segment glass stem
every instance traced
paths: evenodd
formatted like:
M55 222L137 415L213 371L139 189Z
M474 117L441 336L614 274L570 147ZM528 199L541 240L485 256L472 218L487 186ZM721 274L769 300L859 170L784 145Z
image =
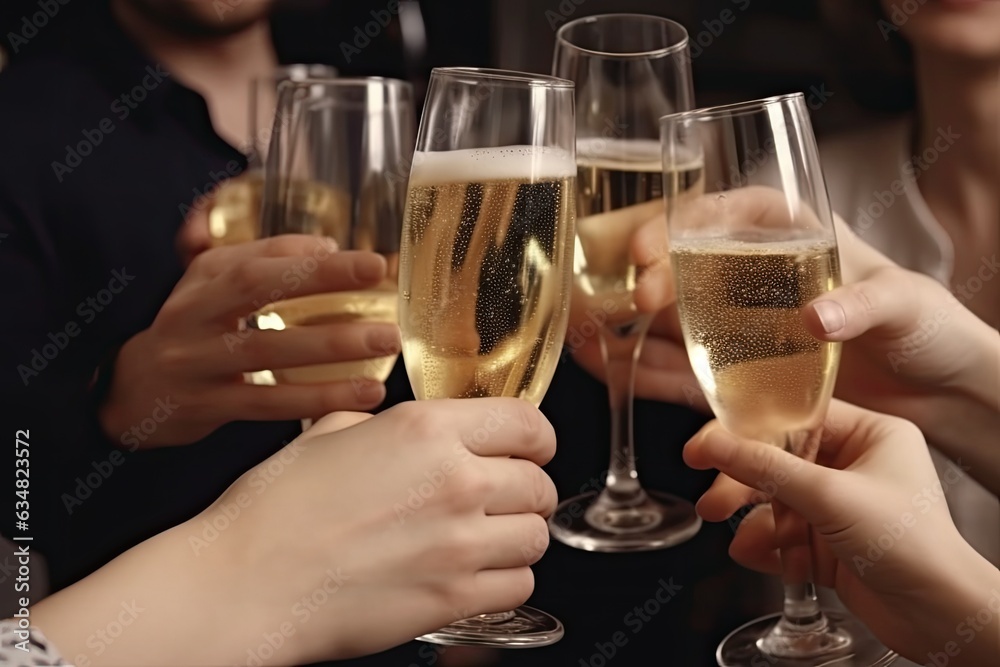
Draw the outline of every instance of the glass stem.
M820 607L813 579L812 562L812 530L803 518L779 502L773 500L772 505L779 542L783 573L785 578L783 612L777 624L757 644L765 654L786 658L805 659L842 654L850 648L851 642L850 636L831 627ZM787 434L781 444L788 451L809 462L815 462L822 434L822 427L806 431Z
M614 506L630 506L642 501L644 494L637 474L633 435L633 415L635 374L638 358L649 324L648 318L634 324L632 330L621 336L606 328L602 328L599 333L608 386L611 422L611 454L605 489L602 494L604 500Z
M814 630L817 623L823 619L816 591L815 585L810 582L802 583L784 584L783 621L788 624L805 629Z

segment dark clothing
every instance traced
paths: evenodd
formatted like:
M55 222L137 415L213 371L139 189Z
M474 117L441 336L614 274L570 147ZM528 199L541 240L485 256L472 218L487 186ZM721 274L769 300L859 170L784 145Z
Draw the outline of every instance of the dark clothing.
M191 447L131 451L138 439L130 433L124 443L101 435L88 389L95 369L118 346L148 326L183 272L174 246L185 208L215 183L242 171L245 157L214 133L204 98L174 81L130 42L105 12L77 32L86 43L66 43L63 53L21 63L0 75L0 235L0 294L6 315L0 357L0 404L7 432L30 430L31 472L29 534L48 560L55 589L71 583L130 546L190 516L207 506L238 476L296 434L294 423L234 423ZM170 413L170 396L163 395L162 406L149 405L149 420L138 424L140 438ZM3 512L0 530L15 536L12 512Z
M183 271L173 246L185 207L216 182L245 168L244 157L214 133L204 100L157 68L122 33L106 12L75 32L81 39L46 57L18 63L0 76L0 298L6 315L0 355L0 408L8 437L17 429L31 430L31 536L49 561L54 588L77 580L132 545L195 514L213 501L237 477L298 432L294 423L232 423L195 445L135 452L99 432L89 385L95 368L126 340L148 327ZM603 665L601 650L618 641L616 665L710 665L714 643L753 611L742 607L737 572L727 558L728 526L706 527L693 541L671 550L635 555L588 554L555 544L536 569L537 591L532 603L559 616L567 626L566 640L549 649L503 652L503 665ZM543 408L560 434L559 452L549 469L564 498L576 493L607 467L609 425L606 389L567 359L560 367ZM684 468L680 447L705 419L683 407L641 403L637 421L640 469L647 485L695 499L713 476ZM428 645L412 644L356 662L365 665L433 665L439 658ZM681 586L640 628L628 613L656 596L662 581ZM412 397L400 364L388 382L390 404ZM148 431L169 410L170 396L162 396L162 405L149 405L149 419L135 426ZM6 536L20 534L9 511L0 512L0 528Z

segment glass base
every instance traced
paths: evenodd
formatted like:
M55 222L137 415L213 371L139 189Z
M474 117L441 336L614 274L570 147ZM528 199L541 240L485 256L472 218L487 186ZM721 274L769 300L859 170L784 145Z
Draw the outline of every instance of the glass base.
M673 495L654 491L644 491L640 501L625 507L617 506L595 492L584 494L562 502L548 521L552 538L573 547L593 552L632 552L665 549L690 540L699 530L703 521L696 514L693 504Z
M880 667L892 664L898 655L881 644L862 623L852 616L838 611L822 610L827 622L828 633L791 637L772 634L782 615L776 614L753 620L739 628L726 637L717 649L716 657L719 667L756 667L763 664L772 667ZM809 657L783 657L774 653L780 653L786 656L797 651ZM765 644L772 651L764 651Z
M513 611L496 614L486 614L455 622L441 629L417 638L418 640L435 644L453 646L487 646L501 648L530 648L546 646L557 642L565 635L562 623L553 616L531 607L522 606Z

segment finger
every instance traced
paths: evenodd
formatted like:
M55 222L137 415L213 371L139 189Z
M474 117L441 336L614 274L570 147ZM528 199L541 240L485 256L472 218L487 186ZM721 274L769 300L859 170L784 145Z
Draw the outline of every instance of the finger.
M268 386L234 385L223 390L212 410L216 417L229 421L275 421L304 419L339 411L364 411L376 408L385 398L384 384L368 380L356 380L317 385L284 385Z
M191 268L198 276L209 278L217 277L235 266L253 259L266 258L311 258L317 261L324 261L329 255L338 251L338 244L333 238L300 234L286 234L234 245L213 248L198 255Z
M912 274L900 269L886 269L875 272L870 278L838 288L814 300L803 309L802 316L806 327L812 335L822 340L837 341L851 340L871 330L884 329L892 335L904 335L915 327L922 314L921 289L926 289Z
M362 412L356 412L341 411L331 413L318 420L307 430L302 434L301 438L310 438L335 432L346 429L371 419L374 415Z
M529 566L515 568L483 570L475 574L468 598L475 615L486 613L497 613L515 609L528 601L534 590L534 574Z
M737 563L749 569L771 575L780 575L782 571L781 558L775 538L775 525L772 507L768 505L760 505L748 514L740 524L729 549L729 554Z
M696 503L696 509L699 515L708 522L719 522L727 520L742 508L748 505L756 505L769 502L770 497L758 489L755 489L733 479L724 473L720 473L709 488Z
M189 305L193 317L222 323L228 330L234 320L244 316L266 304L297 297L320 293L361 290L374 286L386 276L386 261L380 254L360 251L330 253L324 260L294 257L252 259L235 265L189 297Z
M264 369L275 370L319 364L368 359L399 354L400 348L399 328L397 324L374 322L357 322L348 324L338 324L292 327L282 330L249 330L246 335L236 335L237 343L233 343L231 338L214 337L202 345L207 357L222 345L233 350L231 355L217 355L219 362L217 371L222 374L259 371Z
M805 461L775 446L761 442L740 438L731 434L716 421L708 424L686 444L684 451L684 461L695 469L715 468L746 485L763 490L809 518L822 514L824 500L818 490L835 472Z
M189 265L195 257L211 248L212 242L209 226L208 207L196 208L187 218L179 231L176 241L177 250L185 267Z
M476 398L472 399L443 399L407 404L408 409L442 411L443 423L449 423L469 451L482 457L501 456L525 459L541 466L549 462L555 454L556 439L553 427L536 407L524 400L513 398Z
M684 345L674 340L650 336L645 342L639 356L639 363L645 367L653 369L691 372L690 362Z
M476 538L483 547L481 569L517 568L532 565L542 558L549 545L549 534L547 522L537 514L506 514L481 518L476 524Z
M509 459L496 457L486 461L487 468L494 490L485 502L485 514L492 515L534 513L547 517L553 512L557 503L557 490L551 478L536 464L522 459Z
M634 236L631 250L640 271L634 297L635 303L640 312L654 312L673 302L675 297L674 290L673 275L670 265L667 238L667 227L664 218L660 217L652 220L641 227Z

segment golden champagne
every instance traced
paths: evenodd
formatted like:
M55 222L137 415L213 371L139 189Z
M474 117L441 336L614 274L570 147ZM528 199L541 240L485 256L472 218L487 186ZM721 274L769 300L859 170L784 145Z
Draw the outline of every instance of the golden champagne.
M659 142L645 140L612 140L588 139L578 142L578 214L577 233L579 245L575 261L576 290L574 308L607 311L609 302L614 304L607 320L611 325L620 325L636 319L637 313L633 300L637 278L637 270L631 246L635 232L642 226L664 212L663 186L664 178L672 179L668 184L668 193L677 198L695 197L704 191L703 168L695 161L664 170Z
M214 202L209 212L209 230L213 247L242 243L254 240L258 237L258 225L264 185L262 171L253 171L223 182L216 190Z
M325 235L342 241L346 238L344 233L351 220L351 199L348 193L330 187L322 183L302 180L292 180L281 186L289 188L283 195L288 210L280 212L284 217L284 227L297 233ZM209 213L209 230L213 246L230 245L255 240L259 234L259 227L264 191L264 181L262 171L252 171L222 183L216 190L214 203Z
M395 323L398 318L398 293L395 280L386 280L375 288L362 291L348 291L306 296L269 304L251 316L249 326L261 330L283 330L294 327L376 322ZM387 379L398 357L398 350L385 350L386 354L375 358L282 369L271 369L271 374L277 384L315 384L341 381L372 380L383 382Z
M689 356L695 373L714 412L728 430L744 436L780 444L786 433L814 428L821 424L833 389L841 344L820 342L809 334L801 320L800 311L808 302L841 284L837 248L833 241L802 240L769 242L757 242L723 239L673 241L671 255L677 283L679 310Z
M404 361L417 399L452 397L515 396L539 405L556 369L567 325L575 218L575 166L569 154L529 146L416 154L405 211L400 266L400 316Z

